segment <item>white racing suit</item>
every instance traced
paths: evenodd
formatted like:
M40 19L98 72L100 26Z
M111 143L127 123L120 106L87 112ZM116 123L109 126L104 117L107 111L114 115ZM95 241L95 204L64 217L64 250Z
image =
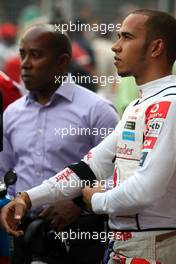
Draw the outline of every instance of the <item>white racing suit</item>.
M121 120L113 133L109 135L106 139L88 153L82 160L88 164L98 180L103 180L113 174L114 176L114 188L106 192L94 194L91 201L93 211L98 214L109 214L109 227L113 230L159 230L154 233L169 232L160 229L176 229L176 133L176 77L172 75L153 81L139 87L141 94L141 98L133 102L127 107ZM59 200L73 198L81 194L81 186L79 178L71 169L67 168L48 180L43 182L43 184L28 191L28 194L34 207ZM150 232L133 232L134 236L143 237Z

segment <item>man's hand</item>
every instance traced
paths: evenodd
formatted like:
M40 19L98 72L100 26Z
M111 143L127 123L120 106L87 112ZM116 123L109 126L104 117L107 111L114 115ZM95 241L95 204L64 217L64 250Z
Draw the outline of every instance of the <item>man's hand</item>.
M26 212L31 206L30 198L29 197L27 193L23 193L19 196L18 196L13 200L1 209L0 219L1 221L2 226L4 227L7 233L17 237L18 237L24 234L22 230L18 230L18 226L20 223L22 218Z
M85 187L82 191L83 196L83 200L85 203L86 204L87 208L92 209L91 202L92 197L94 193L101 192L103 192L104 191L103 186L101 186L97 187L89 188L91 187Z
M64 227L70 224L76 220L80 215L81 213L81 209L74 203L70 200L66 200L68 201L62 201L58 202L51 206L43 210L41 214L39 216L43 217L44 218L50 222L50 226L53 228L58 230L59 231L64 229Z

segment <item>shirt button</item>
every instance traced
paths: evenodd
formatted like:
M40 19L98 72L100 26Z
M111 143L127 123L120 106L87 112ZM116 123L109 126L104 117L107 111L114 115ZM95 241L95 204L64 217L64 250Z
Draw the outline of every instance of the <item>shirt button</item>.
M43 130L42 129L38 129L38 133L41 134L43 133Z
M37 171L36 174L38 176L42 176L42 173L39 171Z
M39 156L40 156L42 152L39 150L35 152L37 153L36 154Z

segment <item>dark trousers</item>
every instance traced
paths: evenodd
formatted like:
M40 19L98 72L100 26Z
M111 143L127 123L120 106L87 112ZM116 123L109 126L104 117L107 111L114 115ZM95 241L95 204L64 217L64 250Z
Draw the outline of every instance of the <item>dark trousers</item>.
M74 263L79 264L99 264L103 257L103 254L105 249L106 243L101 242L100 239L81 239L67 239L69 250L63 260L61 260L61 263L66 264ZM78 233L85 232L89 232L91 235L97 233L104 231L104 220L101 216L93 215L85 215L87 216L82 216L73 224L66 228L65 231L69 233L70 228L72 232ZM11 264L24 264L27 257L28 259L28 248L26 248L24 244L24 240L23 236L18 238L14 238L14 252ZM30 221L29 219L26 219L23 224L23 229L25 230ZM49 245L46 249L46 253L49 252ZM57 264L61 264L58 261Z

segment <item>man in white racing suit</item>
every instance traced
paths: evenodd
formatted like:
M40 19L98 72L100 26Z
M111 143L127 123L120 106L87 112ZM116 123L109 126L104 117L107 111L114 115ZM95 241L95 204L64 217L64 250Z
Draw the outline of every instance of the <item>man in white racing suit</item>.
M119 34L119 38L112 48L115 53L115 62L119 75L123 76L134 75L141 97L129 105L124 113L123 117L113 133L85 156L81 162L72 165L48 180L41 185L21 194L1 211L1 221L7 232L17 236L21 235L23 231L15 229L17 224L30 206L36 207L56 201L79 196L83 186L82 182L89 179L92 183L95 179L103 181L109 176L113 174L114 182L114 188L105 192L101 186L93 188L87 187L83 190L84 201L96 214L109 214L109 226L112 231L113 247L110 253L110 259L105 261L109 264L120 263L142 264L147 263L175 264L176 258L176 209L175 205L176 199L176 145L174 139L176 135L176 77L171 74L172 66L176 58L176 20L166 13L152 10L136 10L123 21Z

